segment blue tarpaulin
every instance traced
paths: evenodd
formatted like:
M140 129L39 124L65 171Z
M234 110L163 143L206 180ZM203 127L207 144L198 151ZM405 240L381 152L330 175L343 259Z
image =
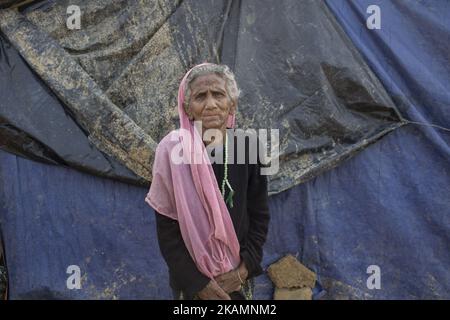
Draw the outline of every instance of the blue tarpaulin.
M450 165L449 132L435 127L409 124L399 128L336 168L298 186L270 198L271 221L264 259L265 267L288 253L296 255L301 262L319 275L314 298L400 299L431 298L450 298ZM10 284L10 298L72 298L95 299L171 298L165 264L160 255L156 239L153 210L143 202L147 189L88 175L68 168L34 162L0 151L0 222L4 235ZM327 2L334 15L396 103L399 110L406 119L450 127L450 1L340 1L333 0ZM79 265L82 278L82 289L67 289L67 267L71 265ZM381 13L381 30L369 30L366 25L368 5L378 5ZM257 278L255 298L271 298L273 290L270 280L264 275ZM367 268L371 265L379 266L381 274L381 289L367 289Z
M344 193L337 191L336 202L344 204L341 209L351 213L344 221L353 225L354 241L366 247L367 259L379 264L384 275L384 289L370 291L377 298L450 298L450 292L450 131L450 8L450 1L345 1L339 0L326 2L346 32L396 103L403 116L412 121L446 127L447 131L437 127L412 124L400 128L393 134L367 150L358 158L364 158L348 171L343 172L344 166L329 174L336 174L336 181L343 181L343 175L351 187L343 187ZM371 5L378 5L380 16L380 29L370 29L366 27L366 21L374 11L368 10ZM365 287L352 280L351 264L345 269L345 280L357 287ZM325 217L321 220L334 224L333 231L341 222ZM346 261L352 257L348 256L334 261ZM348 194L353 194L354 201L350 201ZM367 180L358 186L360 179ZM356 218L363 213L364 219ZM373 167L367 166L372 161Z

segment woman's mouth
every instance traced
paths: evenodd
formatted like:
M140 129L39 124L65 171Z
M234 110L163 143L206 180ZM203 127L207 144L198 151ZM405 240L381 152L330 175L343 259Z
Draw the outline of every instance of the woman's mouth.
M209 115L203 115L202 120L203 118L203 121L211 122L212 121L216 121L220 120L220 116L216 114L211 114Z

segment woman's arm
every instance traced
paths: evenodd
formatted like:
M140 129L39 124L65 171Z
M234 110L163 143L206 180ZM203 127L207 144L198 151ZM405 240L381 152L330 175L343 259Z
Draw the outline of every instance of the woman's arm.
M245 246L240 250L241 257L248 271L248 278L256 276L262 273L263 271L260 264L261 264L263 252L263 246L266 240L270 218L268 204L268 197L267 180L266 176L260 174L261 164L254 164L250 166L251 170L250 171L247 196L247 212L249 216L249 226Z

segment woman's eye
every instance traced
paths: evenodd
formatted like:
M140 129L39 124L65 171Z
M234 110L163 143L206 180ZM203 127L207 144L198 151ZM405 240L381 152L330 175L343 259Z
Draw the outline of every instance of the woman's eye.
M223 94L219 92L215 92L214 95L214 97L218 98L222 98L224 95Z
M195 99L195 100L200 101L204 99L205 95L206 94L200 94L196 96Z

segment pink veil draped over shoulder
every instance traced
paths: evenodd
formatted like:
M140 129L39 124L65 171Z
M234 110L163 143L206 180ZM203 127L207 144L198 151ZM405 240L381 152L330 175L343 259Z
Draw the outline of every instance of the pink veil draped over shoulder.
M201 63L187 72L180 84L178 92L178 109L180 121L180 129L171 132L161 140L157 147L153 167L153 179L145 201L159 213L178 221L184 242L199 271L211 279L236 268L240 261L240 247L232 221L216 180L211 164L201 137L193 123L188 117L184 109L184 102L187 79L191 71L198 67L207 65L210 63ZM182 150L184 160L188 158L189 162L173 163L171 156L174 149ZM227 127L234 128L235 122L235 114L228 116ZM197 158L203 161L193 161Z

